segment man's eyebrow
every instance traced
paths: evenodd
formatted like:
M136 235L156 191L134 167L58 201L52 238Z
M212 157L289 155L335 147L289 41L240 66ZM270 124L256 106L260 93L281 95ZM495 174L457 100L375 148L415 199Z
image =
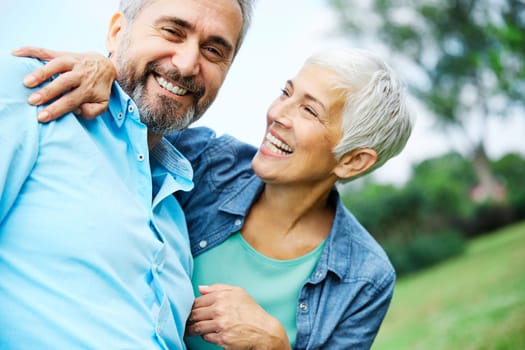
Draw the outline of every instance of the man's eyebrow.
M224 37L213 35L208 38L208 41L217 44L221 46L229 53L233 52L234 50L234 45L224 38Z
M170 22L176 25L184 28L189 30L193 30L194 26L189 22L184 20L177 17L169 16L163 16L159 18L158 18L156 22L158 24L164 22Z
M167 16L163 16L158 19L157 23L170 22L178 26L191 31L195 29L194 25L187 21L177 17ZM218 35L213 35L209 37L208 36L207 41L217 44L223 47L229 53L234 51L234 45L223 37Z

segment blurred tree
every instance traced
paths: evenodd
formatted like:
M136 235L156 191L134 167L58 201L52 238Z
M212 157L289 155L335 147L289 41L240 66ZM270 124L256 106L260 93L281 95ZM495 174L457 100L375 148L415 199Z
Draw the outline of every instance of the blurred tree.
M516 112L523 115L525 104L525 2L521 0L370 0L366 1L328 0L340 18L341 27L344 33L352 36L352 40L369 43L378 41L387 45L389 52L403 64L402 69L412 66L417 74L408 81L412 91L438 118L441 126L455 128L461 131L470 147L467 151L478 179L478 192L487 199L497 199L502 196L501 188L491 170L484 143L487 137L489 118L504 117Z
M517 153L512 153L504 156L500 159L493 162L493 169L496 175L501 178L509 190L508 199L509 204L512 208L514 213L514 220L520 220L525 219L525 186L522 185L525 178L525 158Z

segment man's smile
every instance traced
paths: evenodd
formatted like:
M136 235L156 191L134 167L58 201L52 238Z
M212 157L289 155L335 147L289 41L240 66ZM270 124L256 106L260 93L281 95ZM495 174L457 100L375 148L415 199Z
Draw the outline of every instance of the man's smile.
M160 76L156 75L155 74L155 78L158 83L161 87L174 94L180 96L184 96L190 91L187 89L185 89L179 86L175 85L164 78Z

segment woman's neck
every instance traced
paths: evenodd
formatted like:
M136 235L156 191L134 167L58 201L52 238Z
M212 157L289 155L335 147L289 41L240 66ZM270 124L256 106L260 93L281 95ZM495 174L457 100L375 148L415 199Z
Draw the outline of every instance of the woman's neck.
M305 254L314 249L324 240L329 233L336 209L329 202L329 197L333 186L333 182L331 186L317 187L282 186L267 184L258 199L251 208L242 231L243 237L250 245L263 254L270 257L283 260L296 258Z

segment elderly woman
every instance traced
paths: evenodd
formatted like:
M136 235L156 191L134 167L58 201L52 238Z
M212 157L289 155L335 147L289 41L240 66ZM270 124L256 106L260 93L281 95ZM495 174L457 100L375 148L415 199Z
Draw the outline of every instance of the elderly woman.
M266 131L259 149L228 136L216 137L211 129L203 128L188 129L169 136L169 140L190 160L194 168L195 188L190 192L176 194L186 213L194 262L193 286L197 295L187 328L188 349L215 349L219 346L228 349L369 349L390 304L395 282L395 272L382 248L367 231L343 205L335 184L353 180L378 168L404 148L411 131L412 123L406 107L403 86L386 64L371 52L355 49L336 49L322 52L309 58L296 76L286 82L281 93L268 109Z
M377 169L404 147L411 131L411 121L406 109L402 86L385 63L369 52L353 49L340 49L320 53L309 58L296 76L288 81L267 112L267 127L263 141L258 149L226 136L215 138L211 129L186 129L170 139L192 163L195 173L195 188L192 192L176 194L186 214L195 262L193 284L202 295L196 299L189 323L189 334L202 334L204 339L224 346L240 342L263 325L272 325L272 317L285 328L291 347L297 349L365 349L370 347L389 306L395 282L395 273L384 251L343 205L335 188L336 183L349 181ZM190 349L208 349L198 337L188 337Z

